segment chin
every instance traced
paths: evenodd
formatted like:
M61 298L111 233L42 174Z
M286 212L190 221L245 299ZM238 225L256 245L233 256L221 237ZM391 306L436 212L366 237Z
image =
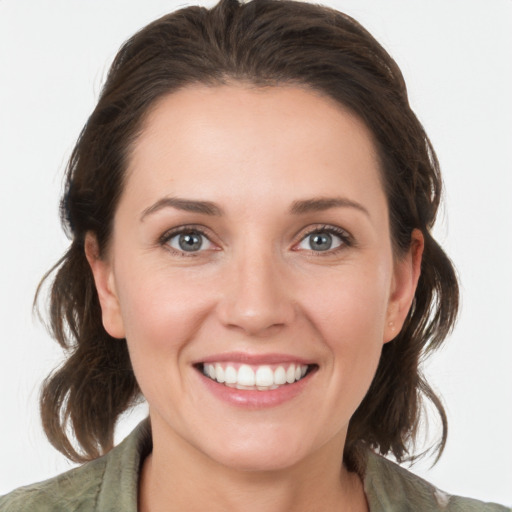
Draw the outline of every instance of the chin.
M222 444L220 450L216 449L210 452L210 457L218 463L234 470L248 472L262 472L286 470L295 466L308 455L304 442L300 441L296 442L289 439L283 439L281 435L279 439L271 440L267 437L260 440L241 440L239 443L233 440L229 440Z

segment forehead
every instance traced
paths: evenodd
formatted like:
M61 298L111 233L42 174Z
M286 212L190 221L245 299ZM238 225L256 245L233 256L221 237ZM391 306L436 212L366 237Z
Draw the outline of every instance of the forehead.
M136 190L138 196L161 194L193 196L198 199L224 199L245 201L248 196L265 200L272 196L276 201L294 195L332 195L333 191L363 196L368 192L382 192L378 159L371 134L362 121L335 101L307 88L287 86L267 87L263 88L237 84L211 87L202 85L190 86L168 95L159 100L145 119L140 135L133 146L129 162L126 194Z

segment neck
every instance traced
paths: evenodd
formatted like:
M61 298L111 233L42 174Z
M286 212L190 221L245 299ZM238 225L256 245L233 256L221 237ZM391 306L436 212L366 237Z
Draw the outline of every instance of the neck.
M222 465L187 445L183 440L164 438L153 431L153 451L143 463L139 488L139 512L155 512L175 510L222 512L230 511L259 512L308 512L312 510L367 512L368 508L359 476L348 471L342 463L344 436L335 437L316 453L290 467L266 471L246 471Z

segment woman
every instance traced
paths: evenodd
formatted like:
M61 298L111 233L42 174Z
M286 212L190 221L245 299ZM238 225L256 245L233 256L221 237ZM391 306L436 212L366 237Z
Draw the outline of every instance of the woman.
M66 364L46 382L41 401L44 426L52 443L75 461L93 460L74 472L47 483L11 494L0 503L8 510L46 509L195 510L199 508L301 510L396 510L406 505L418 510L505 510L501 507L447 496L375 455L371 450L405 459L419 423L419 393L430 399L447 422L440 402L418 372L418 360L424 352L438 347L454 322L458 300L456 280L450 262L430 234L439 202L440 178L435 154L408 104L401 72L369 34L345 15L303 4L257 1L243 6L227 1L208 11L191 7L157 21L132 38L117 55L98 105L80 137L70 162L62 215L73 236L72 247L58 266L52 292L52 328L59 342L76 346ZM114 422L143 392L150 406L150 419L117 448L111 451ZM65 420L69 420L80 446L78 451L68 440Z

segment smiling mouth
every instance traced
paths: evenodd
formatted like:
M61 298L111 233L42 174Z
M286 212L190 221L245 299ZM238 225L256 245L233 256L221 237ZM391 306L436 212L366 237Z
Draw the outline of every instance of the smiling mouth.
M273 390L298 382L304 378L317 368L317 365L295 364L294 363L266 365L254 365L230 363L201 363L195 366L206 377L216 382L225 386L243 390L251 390L266 391Z

